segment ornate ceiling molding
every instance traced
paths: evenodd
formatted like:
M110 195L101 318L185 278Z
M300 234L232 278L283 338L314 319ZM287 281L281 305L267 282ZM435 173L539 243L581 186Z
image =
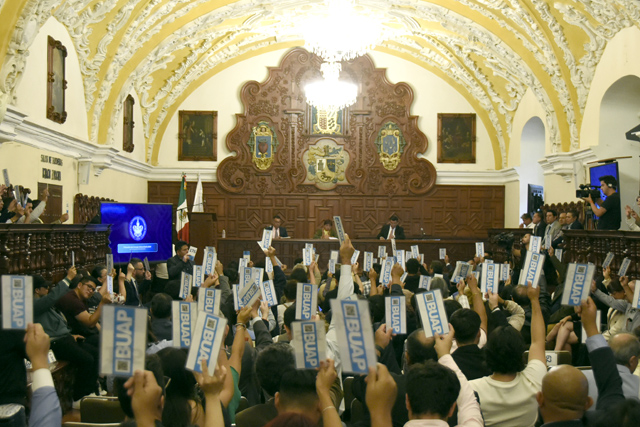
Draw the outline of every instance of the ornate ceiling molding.
M136 91L141 101L148 162L155 161L167 120L182 100L196 89L211 72L238 58L250 56L252 52L273 49L297 39L291 22L313 11L313 5L321 1L285 0L240 0L219 6L212 0L26 0L17 23L0 71L0 119L8 103L15 103L14 95L25 65L29 47L38 31L51 14L68 29L77 51L83 79L91 142L111 145L120 116L122 101L129 92ZM531 88L544 109L553 153L578 148L578 132L595 69L609 40L625 27L640 26L640 3L627 0L556 0L458 0L445 7L427 0L358 0L359 7L385 16L386 23L398 30L398 36L383 46L391 53L439 71L463 93L476 100L474 108L484 110L485 123L493 139L497 167L505 166L514 112L527 88Z

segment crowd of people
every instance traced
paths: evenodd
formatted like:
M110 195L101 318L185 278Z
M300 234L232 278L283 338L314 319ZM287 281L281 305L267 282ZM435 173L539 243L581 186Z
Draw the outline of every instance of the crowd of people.
M48 188L43 189L38 199L32 200L29 196L32 190L16 186L16 191L13 187L8 187L4 184L0 184L0 223L21 224L34 224L43 223L41 216L45 210L49 196L50 196ZM69 218L69 213L66 212L50 223L60 224L66 222Z
M58 360L66 360L74 369L73 398L79 403L84 396L108 393L118 396L129 425L274 427L294 425L339 427L342 423L380 427L456 425L470 426L603 425L636 426L640 421L640 379L636 370L640 353L640 314L631 301L636 281L615 277L608 269L592 283L592 296L578 308L560 305L566 264L555 257L553 245L547 249L549 261L538 287L516 285L530 241L527 233L514 256L508 280L501 282L499 293L482 294L477 277L492 254L468 260L474 271L465 278L453 278L454 266L448 258L421 264L416 258L393 266L390 283L382 283L379 263L366 273L350 261L355 250L348 236L339 249L340 264L332 275L314 262L305 267L299 259L287 275L277 263L275 248L266 249L264 258L251 261L251 266L264 267L266 257L271 259L274 271L264 275L272 280L280 305L269 307L264 300L235 312L231 287L239 282L238 263L217 264L214 271L201 285L221 289L220 312L229 325L213 376L185 369L187 351L173 346L171 302L178 299L179 275L193 269L186 242L176 242L176 255L167 261L166 270L161 263L151 272L135 257L120 273L98 264L89 271L70 267L64 279L55 285L34 275L34 324L26 332L2 331L5 349L0 356L0 403L27 403L25 356L31 360L33 375L30 426L60 425L61 413L45 358L50 347ZM101 311L106 303L149 307L146 367L131 378L104 378L99 375ZM330 300L350 298L368 300L378 365L365 376L349 377L342 362ZM296 370L292 324L295 320L297 283L318 284L317 318L326 321L327 360L319 370ZM432 276L431 289L440 289L451 330L447 335L425 336L414 295L427 291L417 286L421 275ZM395 336L385 320L385 296L405 295L407 334ZM544 349L571 351L572 364L551 368ZM350 417L354 399L361 403L364 413L359 417ZM113 276L115 294L107 292L107 275ZM607 311L598 325L596 314L597 308ZM458 300L465 295L469 309ZM196 289L186 300L198 298ZM573 366L591 366L586 372Z

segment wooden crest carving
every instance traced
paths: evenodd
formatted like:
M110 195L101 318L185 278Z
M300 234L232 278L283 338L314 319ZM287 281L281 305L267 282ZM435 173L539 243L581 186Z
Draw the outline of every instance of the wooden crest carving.
M426 194L435 185L436 171L431 162L417 155L427 151L428 141L417 125L417 117L410 114L414 98L412 88L406 83L391 84L386 77L386 69L376 69L368 54L343 64L341 78L356 83L360 88L356 104L341 111L338 117L325 117L323 112L317 112L305 102L304 88L307 83L321 78L320 58L301 48L294 48L284 56L279 67L269 69L269 77L263 82L249 81L243 87L240 95L246 114L236 114L236 125L226 138L227 149L238 154L223 160L217 168L218 184L226 191L232 193L255 194L327 193L359 195L413 195ZM344 179L332 179L333 185L328 187L319 180L310 181L308 177L310 149L328 136L347 154L348 164L344 164ZM258 169L250 143L253 130L261 121L275 131L275 139L279 144L268 169ZM402 139L394 152L399 161L385 167L381 161L379 136L390 122ZM314 160L313 169L324 165ZM333 160L329 159L326 164L334 167Z

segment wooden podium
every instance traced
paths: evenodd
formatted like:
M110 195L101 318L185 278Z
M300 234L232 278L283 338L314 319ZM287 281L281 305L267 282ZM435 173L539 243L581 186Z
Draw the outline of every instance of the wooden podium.
M202 265L202 261L204 250L206 246L217 246L217 217L216 213L209 213L193 212L189 214L190 221L189 226L189 231L190 237L189 244L198 248L198 252L196 253L195 262L196 265Z

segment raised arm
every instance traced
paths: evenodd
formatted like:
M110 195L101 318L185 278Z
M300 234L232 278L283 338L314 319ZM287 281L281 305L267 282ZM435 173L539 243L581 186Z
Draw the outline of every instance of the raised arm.
M527 289L527 295L530 301L532 313L531 318L531 324L530 328L531 334L531 345L529 351L529 361L535 360L539 360L546 365L545 347L546 335L546 330L543 316L539 301L540 289L539 287L534 288L530 282L528 282Z
M481 292L478 288L477 280L473 274L467 275L466 281L468 286L471 291L473 300L473 309L479 316L481 320L481 324L480 327L487 333L487 326L488 320L484 303Z
M45 312L55 305L59 299L69 291L69 285L71 281L76 275L76 267L71 267L68 271L67 277L61 281L44 297L34 299L34 315L37 316Z
M106 286L100 287L99 293L101 296L101 300L93 314L89 314L86 310L82 312L75 316L77 320L86 326L90 328L94 327L100 319L103 304L111 303L111 299L109 294L107 291Z

